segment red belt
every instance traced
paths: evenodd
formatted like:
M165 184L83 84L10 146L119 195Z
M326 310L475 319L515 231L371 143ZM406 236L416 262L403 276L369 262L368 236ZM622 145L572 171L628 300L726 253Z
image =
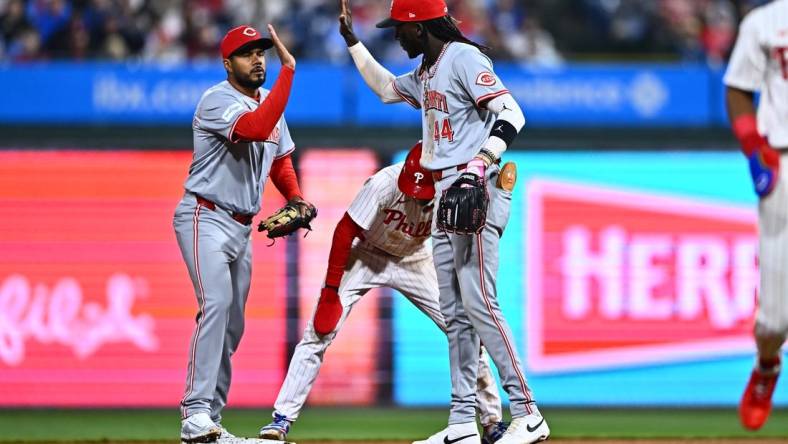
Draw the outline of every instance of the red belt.
M438 181L442 179L444 174L444 171L449 172L446 170L454 170L458 172L465 169L467 167L467 163L463 163L458 165L439 170L432 171L433 182L434 181Z
M244 214L228 211L229 215L235 220L240 223L244 225L251 225L253 219L253 215ZM213 211L218 206L214 203L198 195L194 195L196 196L197 204L206 208Z

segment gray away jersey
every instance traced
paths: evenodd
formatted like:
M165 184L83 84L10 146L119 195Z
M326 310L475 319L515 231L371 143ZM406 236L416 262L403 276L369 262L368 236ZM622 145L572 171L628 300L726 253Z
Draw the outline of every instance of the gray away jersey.
M380 170L366 181L347 211L352 220L364 230L362 242L394 256L403 257L423 257L430 253L425 241L431 236L432 216L432 203L425 207L413 199L405 196L398 188L397 180L405 162L400 162Z
M478 152L489 135L496 117L494 113L480 107L482 103L509 92L493 71L491 60L475 47L464 43L450 42L445 45L435 64L427 71L419 73L420 68L396 78L393 83L395 91L410 105L422 109L423 147L421 165L429 170L439 170L470 161Z
M224 209L245 214L256 214L260 211L263 188L274 160L293 151L294 145L283 115L265 142L247 142L231 141L230 137L240 116L257 108L259 102L243 94L227 82L223 81L207 90L203 95L194 114L193 125L194 149L193 158L185 185L186 190L210 200ZM260 102L268 95L268 90L260 87Z

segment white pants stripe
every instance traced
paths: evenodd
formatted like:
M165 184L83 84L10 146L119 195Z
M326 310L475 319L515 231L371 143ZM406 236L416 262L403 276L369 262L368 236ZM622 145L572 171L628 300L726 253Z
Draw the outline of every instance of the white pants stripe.
M784 150L781 156L781 164L785 166L774 190L771 194L761 200L759 204L759 250L760 286L759 303L756 318L756 336L774 336L781 337L783 342L788 334L788 152Z

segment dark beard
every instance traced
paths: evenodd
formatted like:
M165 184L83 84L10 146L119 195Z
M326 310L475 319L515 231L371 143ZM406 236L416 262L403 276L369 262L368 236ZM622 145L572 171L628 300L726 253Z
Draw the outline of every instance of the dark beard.
M252 80L251 77L236 77L236 81L242 86L246 88L256 89L260 87L265 83L267 72L264 72L262 77L259 81L257 80Z

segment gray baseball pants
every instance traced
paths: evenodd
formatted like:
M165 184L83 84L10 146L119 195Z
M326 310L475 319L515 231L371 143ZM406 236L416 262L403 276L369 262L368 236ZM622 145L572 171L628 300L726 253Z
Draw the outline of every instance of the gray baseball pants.
M198 204L194 195L187 193L176 208L173 224L179 246L195 291L199 308L189 351L185 394L181 402L181 415L185 418L196 413L209 413L214 422L221 423L221 412L226 403L231 381L231 358L238 346L244 330L244 310L250 286L252 262L251 226L243 225L232 218L228 212L218 207L212 210Z
M498 255L499 242L508 221L512 194L495 186L500 169L496 164L486 170L486 185L490 200L485 227L481 233L474 235L460 235L439 231L433 223L433 255L440 291L440 307L446 322L452 384L451 406L449 425L474 421L475 395L480 341L484 344L498 370L503 386L509 397L512 418L518 418L538 411L527 383L511 331L501 311L497 300L496 281L499 260ZM443 177L436 183L436 195L440 196L458 177L460 172L450 169L443 171Z

